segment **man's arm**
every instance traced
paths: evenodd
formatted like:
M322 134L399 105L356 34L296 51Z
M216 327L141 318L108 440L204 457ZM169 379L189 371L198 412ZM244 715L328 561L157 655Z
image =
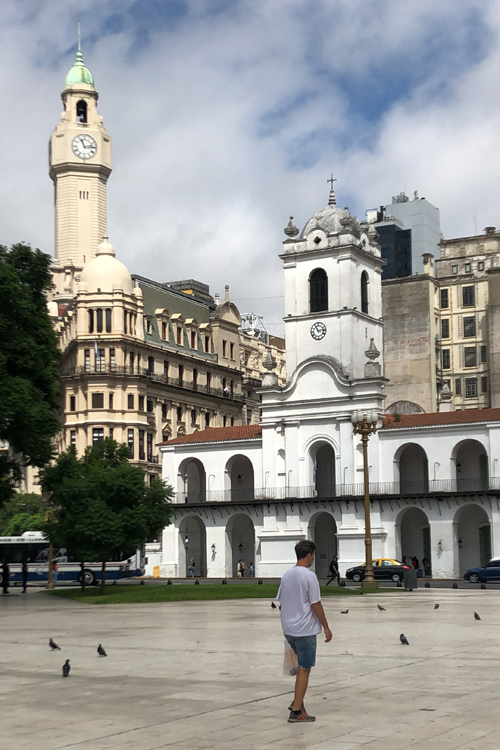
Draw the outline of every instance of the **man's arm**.
M325 642L330 642L332 639L332 633L329 628L321 601L311 604L312 610L317 617L324 630L325 636Z

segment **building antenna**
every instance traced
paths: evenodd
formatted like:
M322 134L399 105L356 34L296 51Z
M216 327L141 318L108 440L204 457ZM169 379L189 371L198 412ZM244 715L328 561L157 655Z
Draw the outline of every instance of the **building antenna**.
M80 20L78 20L78 52L81 52L81 31Z

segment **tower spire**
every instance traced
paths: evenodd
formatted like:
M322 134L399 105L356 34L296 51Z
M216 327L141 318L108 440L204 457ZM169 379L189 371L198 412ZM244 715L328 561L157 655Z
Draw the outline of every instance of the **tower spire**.
M328 205L333 206L337 205L336 204L336 199L335 194L333 188L333 183L338 180L336 179L338 178L333 178L333 172L330 177L331 178L327 179L327 183L330 183L331 187L329 196Z

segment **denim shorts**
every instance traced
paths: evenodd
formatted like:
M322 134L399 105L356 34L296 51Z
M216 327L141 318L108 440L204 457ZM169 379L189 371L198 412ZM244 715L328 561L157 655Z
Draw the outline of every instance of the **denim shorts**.
M317 635L296 637L285 635L286 639L293 650L297 655L299 666L305 669L309 669L315 666Z

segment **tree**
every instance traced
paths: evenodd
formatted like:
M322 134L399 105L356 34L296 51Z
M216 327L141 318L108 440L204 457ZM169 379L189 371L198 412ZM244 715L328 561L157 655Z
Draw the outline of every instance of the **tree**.
M51 541L57 545L72 549L82 563L86 561L102 561L101 593L105 592L106 562L116 558L126 550L141 547L150 536L158 534L169 522L172 512L170 501L174 491L158 479L154 479L150 486L146 486L144 473L142 469L129 463L130 453L127 446L117 444L113 439L107 439L87 448L83 456L78 458L72 446L57 458L54 464L44 469L41 474L42 488L49 494L51 511L45 529Z
M20 536L26 531L39 531L43 530L45 521L45 510L43 500L41 496L36 494L23 494L15 493L11 499L6 501L0 509L0 536Z
M52 438L60 427L58 414L60 406L58 362L60 357L56 336L47 309L47 294L52 287L51 257L24 244L16 244L9 250L0 244L0 440L7 441L10 453L0 457L0 505L12 496L15 484L20 480L23 466L43 467L53 455Z

